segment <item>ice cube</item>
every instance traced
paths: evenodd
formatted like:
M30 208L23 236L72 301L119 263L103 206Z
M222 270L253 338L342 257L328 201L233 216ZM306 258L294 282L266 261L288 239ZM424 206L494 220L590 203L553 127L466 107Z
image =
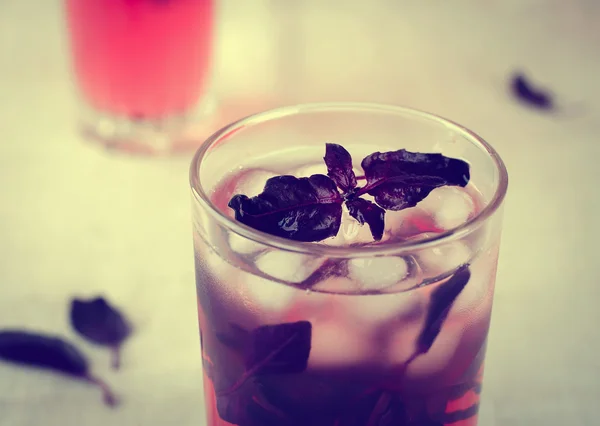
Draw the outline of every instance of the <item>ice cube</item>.
M416 229L413 223L413 220L416 215L429 215L418 208L411 208L398 211L386 211L385 218L385 234L403 237L412 233Z
M324 260L309 256L300 254L281 251L270 251L259 256L256 261L256 267L265 274L276 279L292 283L301 283L317 270Z
M197 255L200 261L206 264L206 267L212 275L220 278L236 269L226 260L227 258L226 247L224 251L224 245L226 243L223 237L222 228L213 226L212 228L207 228L204 238L198 235L194 236L195 240L195 244L197 251Z
M470 195L462 188L450 186L446 186L435 189L422 201L417 205L421 208L432 215L436 225L441 229L448 230L452 229L461 225L467 221L474 211L474 203Z
M406 220L407 214L406 210L397 211L393 211L389 210L391 211L386 211L385 218L385 233L394 233L401 228Z
M196 269L196 279L199 298L203 298L208 304L213 297L227 306L236 307L243 307L243 301L239 294L239 288L231 284L240 282L240 269L228 262L229 257L226 250L222 250L217 238L214 238L215 244L211 248L203 242L196 244L196 255L198 266Z
M306 165L299 168L294 171L291 175L298 177L308 177L316 174L320 174L327 175L327 166L323 163L316 163L314 164Z
M258 253L266 249L266 247L256 242L244 237L234 233L229 233L229 245L232 250L239 254L244 255L250 255Z
M217 253L213 250L209 248L205 248L202 252L198 251L198 255L202 263L206 265L206 269L213 275L220 277L228 273L230 269L234 269L221 255Z
M452 270L470 261L472 255L471 251L466 243L462 241L455 241L423 250L417 253L417 260L426 275L438 275ZM435 234L420 234L423 236Z
M346 243L343 232L338 231L338 233L336 236L328 238L319 242L322 244L326 244L325 245L338 247L340 246L344 246Z
M340 228L340 234L344 237L345 245L369 243L374 241L368 224L361 225L357 220L353 218L348 214L347 216L343 216L342 221Z
M242 194L251 197L255 196L261 193L263 190L267 180L273 177L277 176L274 172L262 169L251 169L241 174L234 190L234 194Z
M417 206L417 207L410 208L398 211L387 211L385 218L385 234L390 238L397 240L402 240L414 237L414 235L426 232L439 232L439 226L435 224L433 219L432 214Z
M323 280L315 284L311 289L317 291L330 293L337 294L358 294L360 291L355 282L345 277L335 276Z
M333 366L337 367L347 365L359 364L367 362L373 358L375 345L369 340L368 336L363 335L358 328L350 327L342 321L338 321L333 319L326 321L313 321L311 348L310 356L308 362L309 368L320 368Z
M359 282L361 289L375 292L383 290L397 283L405 278L408 274L409 269L406 261L402 257L388 256L386 257L379 257L351 259L348 263L349 277Z
M373 238L368 224L361 225L359 222L350 215L344 204L342 214L342 218L340 228L336 236L322 241L323 244L334 246L340 246L356 244L361 244L373 242Z
M295 299L302 296L303 291L288 285L270 280L254 275L248 273L242 281L243 285L242 295L246 309L255 312L262 317L268 317L275 313L278 316L284 316L287 309L291 306Z
M308 177L315 174L320 174L327 175L327 168L324 162L320 163L310 164L309 165L303 166L295 170L292 174L297 177ZM362 170L358 168L354 167L353 170L356 176L361 176L364 174Z
M390 323L396 321L403 323L421 314L424 310L426 305L426 301L422 294L414 291L404 292L368 295L349 295L340 300L344 307L346 317L356 325L361 325L368 324L372 327L376 327L379 323Z

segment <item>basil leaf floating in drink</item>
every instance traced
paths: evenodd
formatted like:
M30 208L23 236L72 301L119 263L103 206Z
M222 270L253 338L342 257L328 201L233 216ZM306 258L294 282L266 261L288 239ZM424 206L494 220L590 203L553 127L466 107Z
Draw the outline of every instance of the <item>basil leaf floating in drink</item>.
M234 195L228 204L235 212L235 219L258 230L274 235L298 241L318 241L336 235L340 227L343 201L333 181L324 175L314 175L307 178L298 178L286 175L272 178L267 181L263 192L255 197L249 198L242 194Z
M273 406L266 400L262 394L260 386L253 382L248 381L233 394L223 397L217 397L216 405L220 418L231 424L243 426L301 426L302 424L295 418L291 418L290 414Z
M223 395L231 394L239 388L252 376L263 374L281 374L300 373L306 369L311 347L312 324L307 321L298 321L300 322L261 326L251 331L251 336L244 351L246 371L232 387L217 393Z
M433 154L415 153L403 150L382 153L377 152L365 157L361 164L364 170L367 183L358 193L367 193L373 196L378 205L387 210L400 210L414 206L428 195L435 188L448 185L465 187L470 179L469 164L461 160L446 157L441 154Z
M326 152L324 160L328 170L328 175L345 194L352 190L357 186L357 182L352 163L352 158L349 152L340 145L330 143L326 143Z
M246 371L251 371L255 374L281 374L300 373L306 369L311 347L311 341L312 327L310 322L306 321L298 321L300 322L261 326L253 330L250 346L245 353Z
M471 274L468 265L463 265L447 280L434 289L431 295L430 301L423 329L421 331L417 340L417 346L415 356L421 354L427 353L440 333L441 328L447 317L455 301L470 280Z
M400 210L414 206L428 195L435 188L448 185L465 187L470 179L470 165L459 159L449 158L439 154L414 153L404 150L383 153L377 152L365 157L361 164L364 170L366 183L363 187L357 187L357 179L354 173L350 153L340 145L328 143L324 159L329 175L313 175L308 178L297 178L288 175L274 177L268 180L262 193L251 199L243 194L235 194L227 205L235 211L235 219L262 232L298 241L310 242L319 241L337 235L341 224L342 204L345 203L351 215L362 225L368 223L375 242L382 239L385 220L385 210ZM360 197L366 194L373 196L377 205Z
M345 202L350 215L362 225L366 223L369 225L372 236L377 241L381 240L385 227L385 210L370 201L360 198L356 198Z
M91 383L100 388L103 393L105 403L110 406L116 406L117 398L105 383L91 374L88 360L78 348L66 340L57 336L47 335L24 330L6 329L0 331L0 360L18 365L49 370L58 373Z
M248 417L247 412L247 408L249 404L252 404L253 392L254 386L250 383L245 383L238 388L235 393L232 393L225 396L217 396L216 401L217 410L221 419L229 423L237 425L248 423L246 419Z
M131 327L125 316L114 307L108 303L106 299L100 297L88 300L73 299L71 303L70 312L70 320L73 327L82 337L93 343L108 347L112 350L112 365L114 369L120 368L120 350L123 343L128 338L132 331Z
M256 395L258 390L252 377L270 374L286 374L301 373L306 369L311 347L312 324L304 320L300 322L261 326L249 332L248 337L244 337L245 345L244 355L245 359L245 371L233 385L226 389L220 389L216 391L217 401L217 409L221 418L233 424L262 424L251 422L247 419L254 417L260 412L262 416L271 411L275 418L279 417L276 411L266 410L264 404L257 406ZM249 409L255 408L254 415ZM239 326L233 327L239 331Z

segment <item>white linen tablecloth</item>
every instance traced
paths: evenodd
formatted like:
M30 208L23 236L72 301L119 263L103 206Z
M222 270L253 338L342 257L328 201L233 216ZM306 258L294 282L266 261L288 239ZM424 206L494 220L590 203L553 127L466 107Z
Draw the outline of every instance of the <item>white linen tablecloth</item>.
M491 1L413 2L396 0L304 2L221 0L214 88L223 101L220 122L273 105L292 102L328 100L356 100L404 104L437 113L464 124L491 142L505 159L511 177L486 370L481 426L590 426L600 424L596 411L600 397L599 268L596 246L599 235L600 83L600 5L593 1ZM83 139L73 125L77 104L72 92L61 0L3 0L0 4L0 327L21 326L62 333L76 339L68 326L67 307L70 296L103 293L130 314L138 330L125 347L122 372L110 372L107 352L82 345L94 363L95 371L113 385L125 401L118 410L105 409L95 388L51 375L37 375L0 363L0 426L204 425L187 176L189 156L174 158L141 158L109 153ZM517 105L506 92L507 78L514 69L527 70L539 83L553 88L564 108L557 115L541 114Z

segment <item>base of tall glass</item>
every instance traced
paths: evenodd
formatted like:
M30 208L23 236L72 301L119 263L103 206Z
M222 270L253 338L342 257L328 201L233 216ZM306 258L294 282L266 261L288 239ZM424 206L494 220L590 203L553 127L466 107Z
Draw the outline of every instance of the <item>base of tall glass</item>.
M215 95L207 95L196 107L186 113L170 115L160 118L129 117L96 110L91 107L83 107L79 113L78 122L79 129L88 140L101 145L108 149L134 154L149 155L165 155L190 152L196 149L200 140L213 131L216 118L217 104Z

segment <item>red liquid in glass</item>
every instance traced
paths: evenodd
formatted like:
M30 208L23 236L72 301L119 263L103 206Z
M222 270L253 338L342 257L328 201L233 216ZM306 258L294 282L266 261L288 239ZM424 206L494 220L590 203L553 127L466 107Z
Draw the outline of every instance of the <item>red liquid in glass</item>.
M414 254L408 274L402 279L426 284L401 292L384 292L378 295L336 293L336 283L352 284L348 271L327 277L307 291L302 285L296 287L256 277L248 269L262 256L274 253L267 248L265 253L242 250L228 234L215 227L205 235L195 234L198 307L204 373L204 386L208 426L418 426L476 426L484 367L484 359L491 312L497 255L497 245L484 250L483 234L475 234L450 247L427 249ZM306 369L296 372L254 374L247 362L253 349L246 339L246 332L262 327L307 321L312 324L311 347ZM468 283L451 308L438 336L428 352L413 358L418 337L426 318L432 293L448 280L437 273L461 261L457 255L464 249L469 253L483 251L469 261L471 274ZM393 220L393 232L387 241L418 237L423 234L442 232L428 210L417 207L398 212L403 218ZM254 179L263 184L265 178L258 169L233 174L218 185L212 195L212 202L225 213L228 200L244 184ZM476 188L466 188L464 194L472 199L474 215L482 207ZM294 255L289 253L281 261L290 269L294 268ZM282 159L281 171L290 170ZM388 212L389 218L398 217Z
M213 0L67 0L67 13L71 34L72 50L76 81L85 100L95 109L106 113L140 119L152 119L181 114L193 107L205 90L208 77L212 42Z

